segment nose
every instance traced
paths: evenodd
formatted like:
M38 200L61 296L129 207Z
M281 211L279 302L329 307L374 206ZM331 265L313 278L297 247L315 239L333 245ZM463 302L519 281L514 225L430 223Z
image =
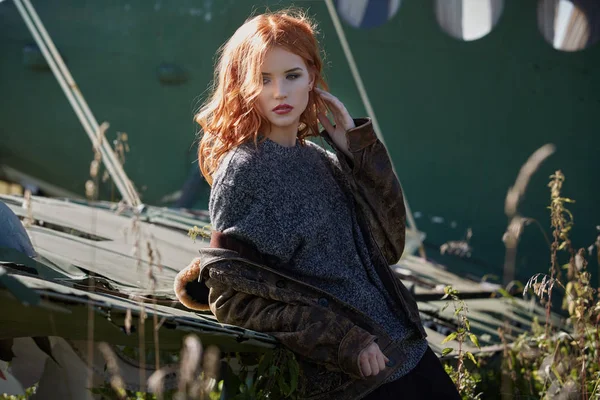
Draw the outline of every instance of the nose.
M287 89L284 81L278 79L275 81L274 96L275 98L279 100L284 99L287 97Z

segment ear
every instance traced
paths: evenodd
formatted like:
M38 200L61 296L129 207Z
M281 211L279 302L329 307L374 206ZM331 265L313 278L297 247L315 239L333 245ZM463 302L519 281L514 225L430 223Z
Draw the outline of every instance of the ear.
M309 91L312 91L314 87L315 79L315 75L316 74L312 73L310 75L309 87Z

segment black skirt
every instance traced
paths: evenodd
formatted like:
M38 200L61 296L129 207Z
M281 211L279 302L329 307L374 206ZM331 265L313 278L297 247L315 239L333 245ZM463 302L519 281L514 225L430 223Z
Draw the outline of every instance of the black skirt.
M444 369L438 358L432 350L428 347L424 355L415 368L406 375L394 381L381 386L364 398L364 400L394 400L399 399L404 400L431 399L460 400L461 398L453 382Z

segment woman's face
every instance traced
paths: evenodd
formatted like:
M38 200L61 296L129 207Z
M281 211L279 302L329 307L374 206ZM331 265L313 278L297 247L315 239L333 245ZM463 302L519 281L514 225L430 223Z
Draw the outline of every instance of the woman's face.
M306 108L309 100L309 94L312 89L313 82L303 58L280 47L274 47L267 52L261 69L263 84L257 103L258 110L264 115L271 124L270 134L290 134L295 136L298 130L299 118Z

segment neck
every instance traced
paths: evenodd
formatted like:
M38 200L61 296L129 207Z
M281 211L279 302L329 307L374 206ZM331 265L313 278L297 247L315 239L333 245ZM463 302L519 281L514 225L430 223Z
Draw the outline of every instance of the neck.
M266 135L269 139L278 144L285 147L294 147L296 144L298 128L298 124L294 124L293 126L288 129L273 129L268 133Z

